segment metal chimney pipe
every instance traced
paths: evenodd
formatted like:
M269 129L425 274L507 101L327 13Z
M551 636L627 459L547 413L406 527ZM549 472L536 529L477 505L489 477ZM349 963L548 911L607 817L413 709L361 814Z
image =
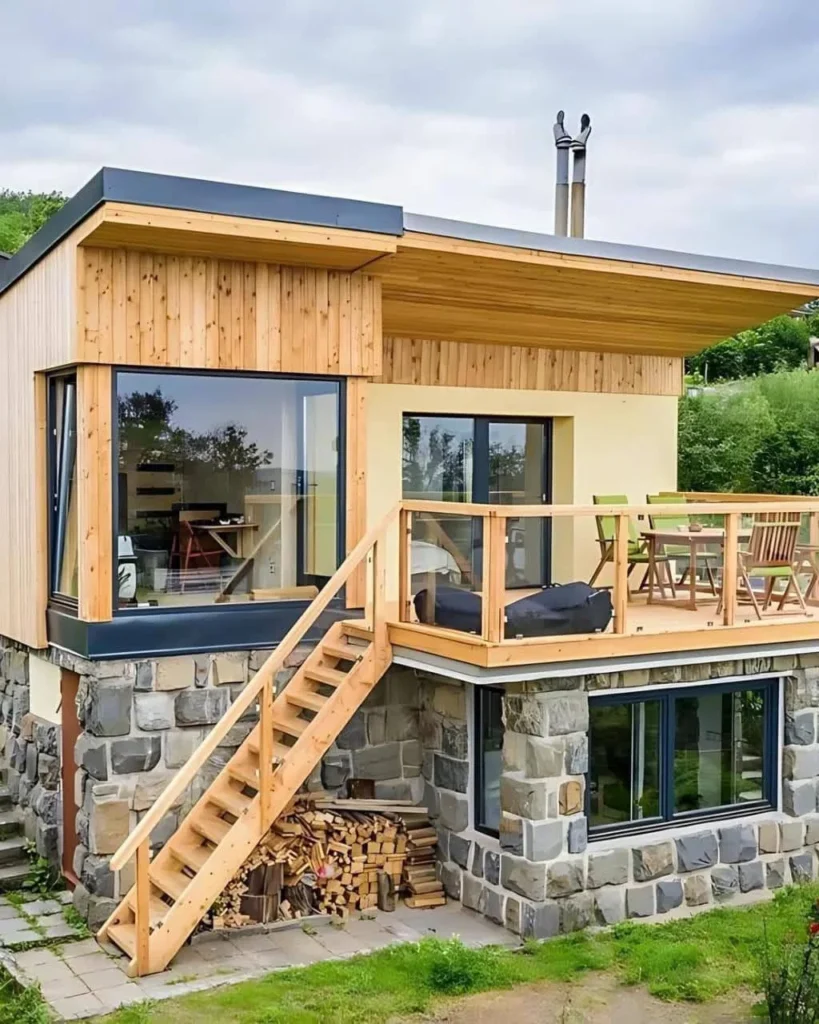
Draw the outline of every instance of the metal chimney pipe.
M553 129L556 149L555 219L554 234L562 236L568 236L569 200L569 152L572 142L571 137L564 127L564 110L558 110L556 121Z
M586 153L586 146L591 130L591 124L589 115L584 113L581 118L581 130L579 135L570 142L573 155L571 198L571 237L584 237L585 203Z

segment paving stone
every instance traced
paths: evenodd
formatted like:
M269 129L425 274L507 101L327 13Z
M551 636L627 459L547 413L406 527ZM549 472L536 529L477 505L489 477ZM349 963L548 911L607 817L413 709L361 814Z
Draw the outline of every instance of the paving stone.
M38 933L27 927L23 929L0 935L0 942L7 947L11 947L40 941L42 937Z
M64 980L48 982L41 985L41 995L55 1006L69 999L83 996L90 993L89 986L81 979L74 976Z
M757 855L757 844L754 826L749 824L731 826L719 829L720 858L723 863L730 864L753 860Z
M737 868L733 866L721 866L713 869L711 876L712 891L715 899L721 901L732 898L739 890L739 881Z
M658 882L656 886L656 901L657 913L665 913L682 905L683 901L683 887L681 881L677 879L665 879Z
M61 954L63 959L67 962L79 956L83 956L91 953L98 952L100 948L96 940L92 938L85 939L66 944L62 947Z
M630 887L626 888L626 913L629 918L644 918L653 916L655 911L654 895L654 888L651 884L642 886Z
M12 919L19 919L20 916L16 907L9 905L0 906L0 921L4 921Z
M134 983L126 983L122 985L102 990L97 996L103 1004L106 1010L112 1010L144 1001L144 997L139 987ZM174 995L180 995L180 986L175 986Z
M782 852L788 852L800 849L802 848L804 839L804 827L801 821L780 822L780 848Z
M74 974L80 977L91 974L99 970L103 970L110 966L111 960L102 951L96 952L76 957L71 960L70 967Z
M553 860L563 852L563 827L562 822L558 820L534 822L529 820L523 820L523 853L530 861L546 861ZM511 848L509 852L517 852Z
M684 880L684 891L686 904L690 906L698 906L706 904L710 901L711 891L711 886L708 876L700 874L687 876Z
M560 910L556 902L542 902L535 905L524 903L522 918L522 938L544 939L559 935L560 930Z
M775 889L783 887L786 881L785 874L785 863L783 858L777 860L766 862L766 887L770 889Z
M758 827L758 845L760 853L775 853L779 852L779 828L777 823L772 821L760 823Z
M679 872L695 871L714 866L718 860L718 847L715 833L708 831L680 837L676 840L678 867Z
M670 874L673 870L673 850L671 842L662 842L633 849L632 854L634 880L638 882L648 881L664 875Z
M803 884L812 881L814 876L814 856L812 852L808 852L803 854L792 856L789 859L792 880L794 884Z
M28 974L35 968L59 961L59 959L51 949L43 947L41 948L29 950L15 954L15 960L17 964L22 970Z
M764 888L764 864L760 861L746 862L739 865L739 883L741 892L747 892L758 889Z
M623 888L604 888L594 894L596 916L599 923L605 925L613 925L625 919L625 897Z
M501 857L501 883L503 887L535 901L543 900L546 894L546 863L537 863L529 861L523 858L504 853Z

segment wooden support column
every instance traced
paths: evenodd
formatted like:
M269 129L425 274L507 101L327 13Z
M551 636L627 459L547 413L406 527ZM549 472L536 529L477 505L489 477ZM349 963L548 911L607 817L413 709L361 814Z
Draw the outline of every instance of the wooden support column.
M372 579L371 583L372 601L372 618L371 623L373 631L374 649L376 665L383 665L388 659L389 644L386 609L386 530L375 542L372 551Z
M148 973L150 957L149 939L150 933L150 916L149 841L147 837L136 849L136 867L135 946L136 974L141 977Z
M112 467L113 463L112 440L112 413L113 403L111 367L106 365L86 365L77 369L78 418L77 433L77 468L79 545L79 618L86 621L109 621L113 612L113 560L114 540Z
M265 682L260 693L259 756L260 788L259 793L260 801L261 833L265 835L272 825L273 767L273 733L274 729L273 718L273 678L269 677Z
M412 513L402 508L399 513L398 529L399 547L399 607L398 614L400 622L411 622L412 597L411 590L411 552L412 530Z
M629 515L620 513L615 518L614 574L613 598L614 612L614 624L613 629L615 633L622 634L626 632L626 612L628 600L628 569Z
M482 599L482 620L483 638L492 643L500 643L504 637L505 600L506 540L507 519L503 516L483 517L484 545Z
M366 440L366 395L367 381L359 378L348 378L346 384L346 555L350 552L365 534L367 525L366 458L367 451ZM363 563L353 574L346 585L346 607L351 608L361 608L365 605L367 584L366 567Z
M737 591L738 545L738 534L739 516L736 512L725 515L725 532L723 553L722 600L723 624L727 626L734 625L736 611Z

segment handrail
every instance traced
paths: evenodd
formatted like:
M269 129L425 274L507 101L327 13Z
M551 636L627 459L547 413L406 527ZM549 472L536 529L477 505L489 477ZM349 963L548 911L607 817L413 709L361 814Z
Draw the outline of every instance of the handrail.
M447 514L451 516L480 517L516 519L527 518L617 516L622 514L652 516L706 515L759 512L777 512L786 507L789 512L819 513L819 498L791 496L780 499L768 496L767 500L743 499L721 502L687 502L683 507L679 504L667 504L568 505L564 504L518 505L465 504L415 500L402 502L402 509L416 513Z
M229 730L238 723L265 685L283 666L286 659L386 531L399 512L400 503L394 506L355 546L309 606L287 633L234 702L164 789L134 830L128 836L110 860L111 870L121 870L143 843L149 840L150 835L205 764Z

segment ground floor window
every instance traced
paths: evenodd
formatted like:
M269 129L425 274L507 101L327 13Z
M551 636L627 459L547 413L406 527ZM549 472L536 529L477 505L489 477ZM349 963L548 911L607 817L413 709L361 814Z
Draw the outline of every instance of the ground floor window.
M777 789L778 681L770 680L673 689L651 694L607 695L590 698L590 763L587 793L590 834L605 835L679 822L764 810L775 805Z
M341 546L341 387L338 381L214 373L122 372L116 374L117 426L117 466L115 500L118 533L117 596L120 609L279 600L311 599L337 568Z
M72 374L52 377L49 381L48 399L50 515L49 526L50 548L50 581L52 594L76 600L78 596L78 539L76 458L77 454L77 392L76 377Z
M502 705L503 691L495 688L480 686L475 689L475 727L474 731L475 763L475 827L480 831L493 835L498 835L500 820L500 780L502 768L502 753L504 729L502 717Z

